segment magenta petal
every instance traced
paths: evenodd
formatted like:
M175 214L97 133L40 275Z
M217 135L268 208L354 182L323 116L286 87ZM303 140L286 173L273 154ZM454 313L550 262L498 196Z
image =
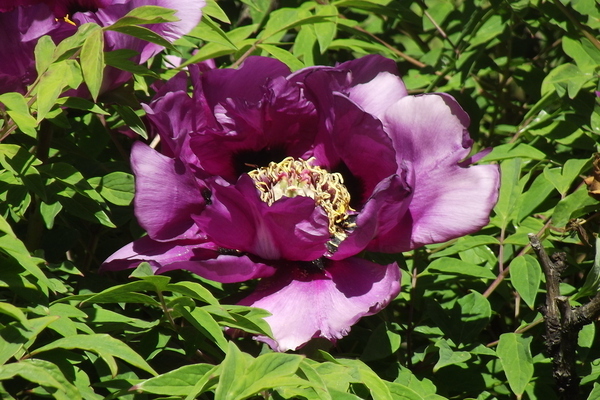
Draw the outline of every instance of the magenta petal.
M398 100L408 95L405 85L399 77L395 63L391 60L378 55L371 55L343 63L336 67L338 69L347 69L352 71L352 81L349 86L344 92L352 100L358 104L367 112L380 119L381 119L387 108Z
M172 263L158 269L155 273L163 273L177 269L184 269L194 273L200 276L217 282L226 283L242 282L253 279L264 278L272 276L276 271L275 267L259 262L255 262L245 255L238 256L230 255L219 255L215 258L199 261L187 261Z
M357 107L353 102L340 95L335 95L334 100L334 107L336 115L336 119L331 136L336 151L349 171L360 183L360 192L352 193L353 196L361 196L353 199L353 204L364 204L366 198L372 194L376 186L384 179L396 173L398 168L396 164L395 153L391 139L384 130L380 121Z
M194 259L205 259L215 257L218 255L216 246L212 243L205 241L194 242L188 241L158 242L153 240L149 237L145 236L125 246L107 258L101 267L101 270L108 271L122 270L135 267L140 263L144 261L149 262L156 270L160 267L175 263L188 261Z
M191 216L200 213L204 208L204 201L199 187L191 173L180 161L163 156L148 146L140 142L136 142L133 146L131 160L133 170L136 176L136 195L134 199L135 213L140 224L154 240L162 240L190 238L198 238L199 234Z
M383 119L385 128L394 143L397 156L398 165L402 165L403 161L409 160L414 170L421 174L430 174L431 170L443 166L456 164L469 154L472 142L468 133L469 117L452 96L441 94L427 94L419 96L408 96L401 99L388 109Z
M379 265L359 258L350 258L345 260L332 262L324 272L310 273L298 267L288 269L280 268L272 278L264 279L252 294L239 303L268 310L272 315L266 318L272 330L275 342L265 337L256 338L269 344L274 350L281 351L294 350L307 343L310 339L319 337L334 341L348 334L352 325L362 317L374 314L386 306L400 292L400 272L396 263L385 266Z
M276 77L286 77L290 72L289 68L284 64L276 59L264 57L255 57L253 56L246 59L239 69L216 69L211 71L207 71L202 78L202 90L211 108L220 103L226 103L228 99L242 99L247 102L256 104L262 99L265 94L264 87L268 82Z
M377 186L372 195L358 215L356 221L356 227L338 247L336 251L330 256L331 259L339 260L355 255L365 249L373 240L376 236L390 236L389 232L393 230L404 217L408 210L411 199L411 193L410 189L407 185L404 178L398 175L394 175L385 179ZM402 238L393 234L393 240L398 241L402 240Z
M269 206L260 199L254 184L248 175L244 175L236 186L213 185L211 203L200 216L195 217L197 225L216 243L222 247L251 253L267 260L275 260L279 259L309 261L320 257L326 252L325 243L329 240L328 223L327 217L320 207L317 207L313 199L307 197L283 198Z
M374 251L393 252L405 251L425 244L441 242L477 231L489 222L489 213L498 199L499 169L494 165L482 165L466 167L462 161L469 154L471 142L467 132L468 116L450 95L429 95L405 97L388 109L383 122L394 143L399 165L407 165L413 173L407 181L413 189L413 195L408 212L396 226L385 235L378 238L367 248Z

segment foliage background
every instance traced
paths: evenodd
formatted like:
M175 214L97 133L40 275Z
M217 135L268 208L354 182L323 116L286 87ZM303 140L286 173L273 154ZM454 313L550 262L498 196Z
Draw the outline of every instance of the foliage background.
M315 1L224 0L209 2L200 26L145 66L127 66L119 54L103 54L99 28L88 27L57 47L44 40L38 46L38 78L25 97L12 93L0 95L3 104L0 152L0 388L1 398L124 399L417 399L554 399L551 364L543 344L544 327L539 308L544 302L544 276L528 244L527 233L539 234L549 252L565 251L570 266L564 273L560 291L576 306L596 293L600 279L600 257L596 252L598 202L589 196L581 178L589 174L600 131L599 71L600 59L600 5L594 0L449 1L445 0L363 0ZM402 264L402 293L381 313L361 320L335 347L316 341L295 354L279 354L249 338L225 336L223 326L238 327L250 332L269 332L261 311L233 305L248 289L248 284L217 284L182 271L153 277L146 266L112 275L97 274L100 263L115 250L143 234L132 213L133 180L127 159L133 139L120 132L131 130L143 138L148 137L140 104L152 98L152 83L176 74L166 62L166 53L183 57L185 64L214 58L219 67L237 66L251 53L276 57L295 69L318 64L328 65L376 52L396 60L410 93L445 92L454 95L472 118L470 129L477 150L494 147L482 162L499 162L502 172L500 198L489 225L477 234L396 256L368 255L381 262L398 261ZM582 380L582 398L600 399L600 351L594 323L585 326L579 336L577 368ZM95 95L104 63L135 71L134 81L93 101L60 96L84 80ZM167 14L154 10L128 23L143 23Z

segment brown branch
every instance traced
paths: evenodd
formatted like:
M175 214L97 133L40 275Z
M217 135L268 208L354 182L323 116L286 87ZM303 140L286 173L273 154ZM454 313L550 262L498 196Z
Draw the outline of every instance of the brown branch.
M547 351L553 362L553 374L560 400L576 400L579 396L579 388L580 380L576 371L576 350L579 332L583 326L592 322L600 316L600 292L591 301L581 307L571 307L568 297L561 296L559 288L561 274L566 268L565 253L555 253L550 257L546 252L539 238L534 234L529 234L529 240L541 263L546 279L546 303L542 310L545 319L546 331L545 339Z

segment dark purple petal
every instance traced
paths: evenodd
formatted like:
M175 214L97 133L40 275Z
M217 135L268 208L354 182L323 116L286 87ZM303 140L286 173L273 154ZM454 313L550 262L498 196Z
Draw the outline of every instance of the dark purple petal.
M351 258L340 261L332 261L323 272L308 271L298 266L291 265L287 268L279 268L273 277L262 280L252 294L240 302L240 304L262 308L273 314L266 319L272 330L275 341L260 336L256 339L266 342L276 351L294 350L307 343L310 339L319 337L334 341L348 334L352 325L362 317L374 314L386 306L400 292L400 272L396 263L385 266L379 265L359 258Z
M279 162L288 156L299 157L311 148L317 128L316 111L313 104L304 98L301 87L277 76L247 82L239 89L240 94L230 93L234 97L223 98L228 88L216 90L216 84L222 82L223 75L238 81L239 75L247 80L247 68L251 71L262 66L256 58L252 58L239 70L217 70L205 72L202 77L202 88L213 88L214 94L206 93L209 89L205 89L207 110L212 115L207 118L207 127L199 134L193 136L190 140L190 145L204 170L213 175L223 177L233 184L239 175L252 169L251 165L265 166L272 161ZM204 96L197 100L203 102Z
M161 242L154 241L149 236L145 236L125 246L107 258L101 267L101 270L108 271L113 271L136 267L141 262L147 262L156 270L161 267L167 266L174 263L179 263L197 259L203 260L218 257L217 246L213 243L206 241L183 241Z
M284 77L290 74L290 70L286 65L275 59L264 57L255 57L253 56L246 59L239 69L216 69L205 73L202 78L202 91L207 100L210 107L213 108L218 104L226 103L228 99L242 99L246 102L252 104L256 104L263 99L265 93L264 89L266 84L277 77Z
M310 261L320 257L326 252L325 243L329 240L328 219L323 210L315 204L313 199L306 197L282 198L269 206L260 199L258 192L249 176L244 174L236 186L224 186L216 184L211 187L212 193L211 202L201 215L194 217L197 225L212 241L225 248L238 250L256 255L266 260L276 260L280 259Z
M384 118L384 124L394 143L397 153L397 161L400 166L404 165L412 171L408 181L414 192L408 212L387 235L379 237L369 246L370 250L388 252L405 251L425 244L441 242L477 231L489 222L489 214L497 200L498 193L499 171L496 165L482 165L466 167L460 162L469 154L471 142L467 131L468 117L451 96L433 94L404 97L388 110Z
M346 179L348 185L354 184L360 187L350 188L352 195L361 197L352 199L354 204L364 204L365 200L373 193L375 187L384 179L397 172L397 168L394 149L391 140L384 130L380 121L362 110L345 97L338 95L334 97L334 108L336 115L335 125L332 130L331 139L337 153L348 170L353 181Z
M26 93L26 86L32 83L36 79L37 73L35 68L34 51L37 39L56 28L57 24L52 13L46 5L37 5L25 8L20 7L8 12L0 13L0 36L2 40L0 47L0 84L0 93L4 93L14 91L22 93Z
M383 180L375 189L372 195L358 215L356 221L356 227L338 247L336 251L330 256L331 259L340 260L357 254L363 250L378 236L390 236L389 232L396 227L398 221L402 220L407 212L411 201L411 193L410 189L407 185L404 177L398 175L394 175ZM393 236L397 241L403 238Z
M163 273L174 270L185 269L205 278L224 283L240 282L253 279L268 277L275 273L275 268L264 263L252 261L247 255L224 255L219 253L218 245L208 241L187 241L157 242L146 236L127 245L110 256L100 268L104 271L116 271L135 267L142 262L148 262L153 268L156 274Z
M133 145L131 160L133 170L136 176L136 195L134 199L135 213L140 224L148 233L151 238L159 241L188 238L197 238L203 236L194 225L192 215L201 213L205 206L205 202L202 193L203 188L199 186L191 172L180 160L166 157L141 142L137 142Z
M199 261L185 261L168 264L158 269L155 273L164 273L173 270L180 269L184 269L194 273L204 278L223 283L228 283L243 282L249 280L269 277L276 273L276 268L264 263L254 261L246 255L219 255L215 258Z

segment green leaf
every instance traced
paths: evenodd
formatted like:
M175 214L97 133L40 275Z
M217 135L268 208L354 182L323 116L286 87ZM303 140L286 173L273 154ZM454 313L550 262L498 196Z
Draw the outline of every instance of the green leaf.
M325 5L318 4L315 11L317 16L330 16L335 15L331 21L316 23L313 25L315 34L318 42L321 54L324 54L328 49L335 37L337 32L337 19L338 11L336 6L328 4L323 4Z
M534 369L533 362L530 350L530 344L533 337L525 338L520 334L510 333L506 333L501 335L496 351L503 367L503 370L506 375L511 390L518 396L522 395L527 385L533 376Z
M1 302L0 303L0 313L7 315L17 320L22 323L26 323L27 319L24 313L17 307L9 303Z
M131 390L140 390L147 393L175 396L185 396L189 394L191 390L201 378L214 371L215 366L208 364L195 364L193 365L187 365L173 370L161 375L146 380L134 386Z
M573 193L561 200L559 202L554 209L552 216L552 222L555 227L564 228L570 219L578 217L596 208L597 201L588 195L587 187L581 186Z
M555 90L561 98L564 94L568 94L569 98L573 99L585 84L589 82L594 78L594 74L591 72L585 72L575 65L569 63L563 64L555 68L547 75L542 84L541 90L542 96Z
M48 316L45 317L30 319L24 324L16 323L11 323L0 328L0 360L0 365L4 364L13 356L19 358L19 354L23 354L29 347L33 343L35 338L45 329L59 318L58 316Z
M25 245L18 239L5 219L0 215L0 253L3 253L13 258L19 262L19 264L38 280L37 284L38 284L42 292L46 295L48 294L48 287L52 287L51 283L41 270L39 266L45 263L42 259L31 257Z
M24 361L0 366L0 380L5 380L10 379L16 376L19 376L28 381L39 384L44 387L54 388L64 392L66 388L52 376L52 374L46 370L45 366L37 365L25 359Z
M39 212L45 225L47 229L52 229L54 225L54 221L56 216L62 209L62 205L57 202L49 205L43 202L38 203L39 208ZM70 262L66 261L67 264L70 264Z
M177 52L177 51L170 42L158 34L151 30L145 27L132 25L133 26L123 25L119 25L117 26L114 25L104 28L110 30L118 32L132 36L145 41L157 44L168 49L172 51Z
M534 210L541 204L542 204L554 189L554 185L546 178L544 174L539 174L529 187L529 189L522 194L519 199L516 207L518 211L517 220L518 222L522 222L525 218L529 217Z
M392 395L394 400L425 400L430 398L428 397L424 397L414 390L406 386L399 383L393 382L386 382Z
M587 398L587 400L600 400L600 384L596 382L595 382L593 386L592 390Z
M579 175L584 167L589 163L589 159L568 159L562 168L550 168L548 165L544 170L544 175L548 181L550 181L563 197L569 189L572 183Z
M523 189L524 183L520 178L520 176L522 165L522 160L518 158L505 159L501 164L501 177L502 175L499 197L498 201L494 209L496 216L494 220L498 219L498 226L503 229L507 227L513 216L518 199L521 195Z
M236 395L240 389L242 379L239 377L243 377L248 372L249 360L250 356L240 351L234 343L230 341L229 344L226 356L221 365L222 369L221 374L215 393L215 400L228 400L239 399Z
M274 37L278 34L282 34L291 29L299 26L316 23L325 22L330 22L336 18L337 18L337 14L312 16L303 10L288 8L281 8L274 11L269 14L269 19L264 29L259 36L259 39L264 41Z
M572 298L573 301L582 297L593 296L597 293L600 287L600 237L596 237L595 246L595 255L594 262L592 267L588 273L584 284L581 288Z
M143 358L124 343L106 334L91 334L89 335L79 335L71 336L57 340L39 348L31 353L36 354L55 349L66 349L70 350L77 349L91 351L98 354L108 365L113 376L117 376L118 370L114 357L118 358L153 375L158 375Z
M137 293L140 291L156 291L156 286L151 282L141 281L137 281L111 287L101 292L85 298L83 302L90 303L135 303L146 304L158 307L160 307L160 303L153 298L145 294Z
M115 227L106 213L107 207L105 202L101 195L93 189L80 172L71 165L61 162L41 166L37 169L61 183L67 190L64 189L56 194L60 194L58 198L65 210L84 218L99 222L108 227ZM78 198L75 194L80 194L83 198ZM88 199L93 201L85 201Z
M104 32L99 28L93 31L92 31L83 44L80 56L80 60L83 77L94 101L96 100L101 88L103 78L104 64Z
M428 267L419 276L439 274L440 273L450 275L459 275L468 276L476 278L495 279L495 274L488 268L465 262L455 258L443 257L437 259L430 263Z
M394 400L389 389L385 382L372 370L365 364L359 360L345 359L337 359L341 364L352 368L356 371L353 375L357 376L359 382L364 384L369 389L374 400Z
M33 192L43 200L47 199L45 185L36 167L41 165L41 161L22 147L12 144L0 144L0 165L13 174L18 180L22 182L27 189Z
M130 205L135 193L134 178L132 174L117 171L104 176L100 179L99 188L100 193L105 199L113 204L120 206L126 206Z
M231 40L223 30L209 18L204 16L201 21L202 22L187 35L190 36L195 37L207 42L212 42L220 44L224 46L229 47L234 50L238 50L238 48Z
M434 373L440 369L446 366L452 365L459 364L463 363L471 358L471 353L464 351L453 351L445 339L440 339L435 345L439 350L439 359L433 368Z
M264 50L279 60L284 63L293 71L300 69L306 66L292 54L285 50L273 45L265 44L259 44L257 47Z
M154 24L168 22L174 22L180 20L174 15L176 11L172 9L151 5L143 5L145 6L135 7L124 16L119 19L113 24L103 29L113 30L119 27L126 27L138 25Z
M508 143L510 144L505 144L494 147L491 152L481 159L480 162L484 163L512 158L523 158L537 160L541 160L547 157L545 154L536 148L524 143Z
M566 35L562 37L562 46L565 53L571 57L576 63L578 67L584 70L590 69L593 70L600 65L600 52L597 48L595 52L590 54L589 47L594 48L593 46L585 46L589 48L584 48L583 42L589 42L589 40L585 38L578 40L573 39Z
M529 255L524 255L522 256L518 256L511 261L510 268L511 283L525 302L531 309L535 309L535 300L542 278L542 271L537 259Z
M38 39L34 51L37 75L40 75L45 72L48 68L55 60L55 55L56 46L52 38L48 35L44 35Z
M207 0L205 5L202 10L203 16L209 16L227 24L231 24L231 22L227 15L221 8L215 0Z
M182 281L176 283L167 285L165 288L166 291L170 291L184 295L204 302L205 303L219 306L218 300L213 296L211 292L200 284L195 282L186 281Z
M78 86L77 82L81 82L81 72L73 67L74 60L64 60L50 65L45 73L40 78L36 93L37 119L38 122L44 119L45 117L56 104L59 96L65 91L67 87L75 88Z
M471 249L486 245L493 244L497 245L499 242L495 237L486 235L478 235L476 236L470 236L464 237L457 239L456 243L449 247L442 246L444 249L440 251L435 251L431 253L430 258L432 259L455 254Z
M385 358L395 353L400 348L401 342L401 338L399 334L391 330L389 325L385 323L382 323L375 328L369 338L360 358L363 361L367 362Z
M175 308L179 313L199 331L217 345L223 352L227 352L228 343L224 335L223 329L208 312L200 308L196 308L190 311L189 311L184 307L180 305L176 305Z
M5 106L6 111L18 127L20 129L29 136L36 137L36 128L38 123L34 117L30 113L27 101L20 93L13 92L9 92L0 95L0 103Z
M298 369L303 357L299 355L279 353L268 353L260 356L250 364L244 376L242 390L236 397L238 399L244 399L262 391L280 386L290 385L307 384L309 383L294 377L294 375Z

